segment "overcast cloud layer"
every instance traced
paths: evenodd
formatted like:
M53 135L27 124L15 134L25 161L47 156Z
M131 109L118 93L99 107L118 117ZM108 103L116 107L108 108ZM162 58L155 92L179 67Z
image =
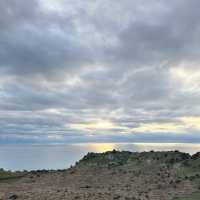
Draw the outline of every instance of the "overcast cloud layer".
M52 142L153 142L200 142L200 19L200 1L194 0L125 0L121 1L109 0L19 0L0 0L0 139L0 143L31 142L35 143Z

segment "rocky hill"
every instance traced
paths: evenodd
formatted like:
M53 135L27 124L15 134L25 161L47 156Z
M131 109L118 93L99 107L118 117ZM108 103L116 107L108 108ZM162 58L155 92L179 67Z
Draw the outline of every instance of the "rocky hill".
M200 153L191 156L188 154L176 151L170 152L146 152L138 153L125 151L121 152L113 150L105 153L89 153L74 166L67 170L47 171L45 170L39 171L11 173L5 172L0 173L0 200L6 199L57 200L84 200L169 200L200 200Z

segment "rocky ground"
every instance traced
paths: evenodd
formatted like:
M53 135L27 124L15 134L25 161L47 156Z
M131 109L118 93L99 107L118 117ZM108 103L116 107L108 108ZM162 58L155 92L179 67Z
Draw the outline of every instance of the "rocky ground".
M200 152L192 156L188 154L177 152L150 152L136 153L112 151L100 154L90 153L87 155L73 167L67 170L49 171L38 171L26 172L15 174L9 174L0 179L0 200L12 199L31 200L117 200L200 200Z

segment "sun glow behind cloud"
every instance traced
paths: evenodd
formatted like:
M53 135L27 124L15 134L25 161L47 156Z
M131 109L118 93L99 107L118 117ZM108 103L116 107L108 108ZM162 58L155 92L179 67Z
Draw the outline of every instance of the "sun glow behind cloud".
M185 134L190 133L191 129L192 130L200 131L200 117L183 117L181 118L177 118L175 122L165 123L162 122L158 123L148 123L142 124L138 127L132 129L132 131L142 133L168 133Z
M139 127L131 129L135 132L146 133L184 133L184 131L185 133L184 126L179 124L173 123L148 123L150 124L146 123L148 124L141 124Z
M74 124L71 125L70 128L79 130L88 131L103 130L107 130L115 128L114 124L112 122L105 120L99 120L92 122L88 123L84 123Z
M181 91L190 92L195 92L193 93L200 92L200 71L197 70L199 67L197 63L183 63L179 65L170 69L170 72L173 84L178 84Z
M88 148L91 148L93 152L99 152L100 153L108 151L113 151L111 150L115 149L115 144L111 143L100 143L102 144L95 143L97 144L94 143L92 144L87 144Z
M200 131L200 117L180 117L182 118L178 118L173 122L163 122L157 123L159 122L146 123L142 123L137 127L132 128L124 126L121 126L110 121L103 120L99 120L92 123L73 124L69 127L75 130L87 131L95 133L96 132L102 132L103 135L105 130L107 133L118 134L112 130L119 129L120 129L122 134L122 132L126 134L135 133L169 133L182 134L186 134L190 133L190 130L193 130Z
M200 131L200 117L184 117L180 119L182 120L182 122L186 125L188 129L191 128L189 129L194 129L198 131Z

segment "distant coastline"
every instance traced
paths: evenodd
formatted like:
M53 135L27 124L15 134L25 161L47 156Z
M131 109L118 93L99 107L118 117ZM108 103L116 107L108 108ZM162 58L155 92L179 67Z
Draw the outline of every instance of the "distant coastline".
M110 151L114 149L122 151L124 150L129 151L134 151L138 152L155 150L153 151L162 151L177 150L188 153L193 154L199 151L200 147L200 144L182 143L161 143L163 144L157 143L76 143L74 144L69 144L55 145L57 144L49 145L44 145L40 144L34 145L0 145L0 167L9 170L16 171L31 170L54 169L52 170L61 169L65 169L73 165L85 155L89 152L94 152L99 153L107 151Z

